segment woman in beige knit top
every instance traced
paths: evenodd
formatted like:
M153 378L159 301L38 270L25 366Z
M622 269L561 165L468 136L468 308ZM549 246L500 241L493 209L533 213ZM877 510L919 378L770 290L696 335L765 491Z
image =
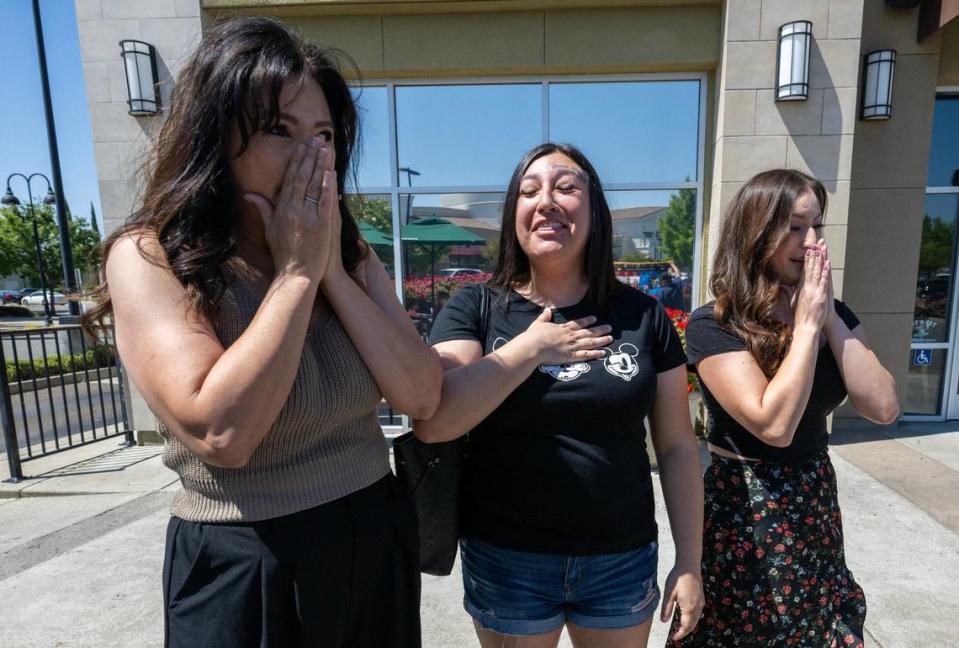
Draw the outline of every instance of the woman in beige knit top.
M180 74L151 159L143 201L129 221L106 241L102 301L90 319L96 323L111 313L124 365L158 419L167 440L164 462L180 475L183 488L174 499L163 572L167 646L419 646L418 551L414 518L408 500L398 493L375 412L382 395L397 409L417 418L429 418L437 406L441 381L439 362L422 342L397 299L384 267L361 238L341 194L357 135L357 114L349 89L329 53L307 44L278 22L264 18L242 18L212 27Z

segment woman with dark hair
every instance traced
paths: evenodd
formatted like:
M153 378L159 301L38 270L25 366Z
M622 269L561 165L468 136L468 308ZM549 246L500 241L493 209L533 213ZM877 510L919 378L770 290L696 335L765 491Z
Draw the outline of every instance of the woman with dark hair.
M618 282L613 271L611 215L596 171L582 153L568 145L544 144L529 151L517 165L506 193L498 263L490 283L463 288L443 307L430 336L444 368L442 400L435 416L414 421L414 433L428 442L455 439L470 430L461 547L465 600L482 646L555 647L565 625L576 647L645 647L660 594L657 582L657 532L644 420L648 414L678 555L668 578L661 617L666 621L677 603L682 621L677 638L694 628L703 604L699 571L702 506L699 459L691 427L686 389L685 355L672 324L655 300Z
M846 566L835 476L828 455L827 415L848 396L854 408L867 419L884 424L895 420L899 412L895 384L869 347L858 319L844 303L834 299L828 249L821 235L827 195L822 183L795 170L772 170L756 175L739 190L729 207L723 225L710 286L716 300L694 311L686 330L688 363L698 374L709 416L706 434L713 460L705 476L706 513L703 542L706 609L696 632L679 641L670 640L667 645L687 647L794 646L825 648L863 645L865 597Z
M417 417L431 416L438 402L442 368L411 325L379 260L361 238L341 196L356 141L357 115L350 91L331 54L304 42L280 23L266 18L242 18L211 27L180 74L150 161L142 203L127 223L105 242L102 300L90 323L112 314L119 351L132 378L157 417L166 442L164 463L179 474L182 487L173 500L163 573L167 646L420 646L418 549L414 513L391 475L387 447L376 413L382 395L397 409Z

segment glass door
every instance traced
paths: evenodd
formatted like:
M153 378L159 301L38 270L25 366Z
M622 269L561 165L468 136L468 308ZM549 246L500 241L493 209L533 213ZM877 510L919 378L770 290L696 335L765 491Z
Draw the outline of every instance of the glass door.
M959 329L957 313L959 297L955 281L957 266L959 219L959 93L943 93L936 98L926 195L923 212L921 245L916 289L909 371L903 408L907 415L954 419L959 417Z

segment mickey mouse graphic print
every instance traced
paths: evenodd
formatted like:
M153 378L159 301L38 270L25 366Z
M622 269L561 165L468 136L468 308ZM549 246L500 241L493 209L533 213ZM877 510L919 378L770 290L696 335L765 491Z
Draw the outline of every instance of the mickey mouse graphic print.
M463 533L497 546L520 551L574 555L618 553L640 548L656 539L652 482L647 451L645 419L654 402L658 374L683 365L686 361L678 335L657 300L624 285L601 310L586 301L553 311L553 321L559 323L594 315L600 324L611 324L613 340L600 359L557 365L541 365L470 433L464 504ZM543 309L515 292L491 290L489 327L482 337L481 285L468 285L455 294L440 313L431 332L431 345L450 340L474 339L482 344L485 356L503 347L529 327Z

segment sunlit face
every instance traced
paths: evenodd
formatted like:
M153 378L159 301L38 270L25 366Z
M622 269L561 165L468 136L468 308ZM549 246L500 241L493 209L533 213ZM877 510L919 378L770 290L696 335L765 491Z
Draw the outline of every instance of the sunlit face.
M583 258L590 233L590 211L589 184L587 174L571 159L559 151L538 158L528 167L521 181L517 206L515 227L520 246L534 265L538 261L577 260Z
M816 196L809 190L797 197L790 220L790 232L786 241L776 252L773 259L773 269L781 283L787 286L796 286L803 272L806 250L814 248L820 238L823 230L821 209Z
M315 81L308 79L300 86L290 81L284 85L279 98L280 113L278 123L253 134L245 151L238 157L232 157L229 166L240 197L249 192L257 193L276 205L289 163L298 144L308 145L312 137L317 136L331 148L328 167L332 169L335 156L332 151L334 135L330 110L324 93ZM235 152L240 146L238 130L235 130L230 149Z

